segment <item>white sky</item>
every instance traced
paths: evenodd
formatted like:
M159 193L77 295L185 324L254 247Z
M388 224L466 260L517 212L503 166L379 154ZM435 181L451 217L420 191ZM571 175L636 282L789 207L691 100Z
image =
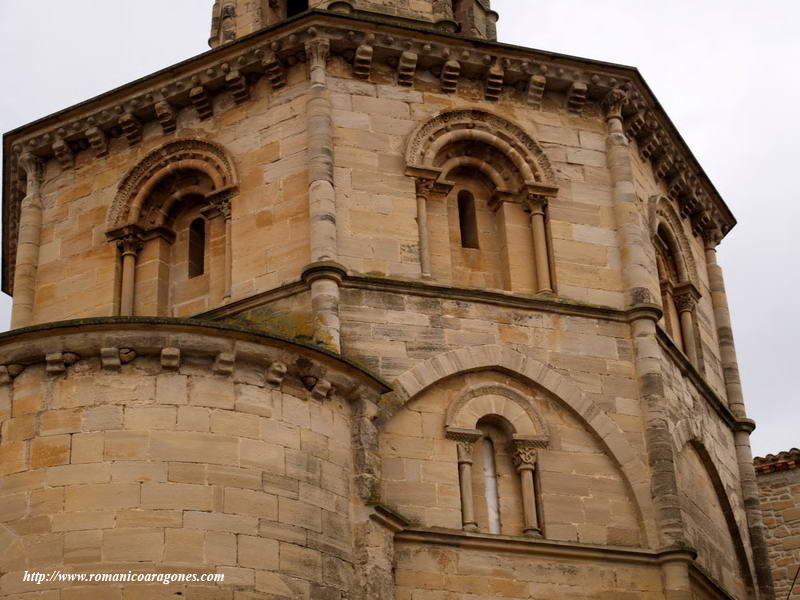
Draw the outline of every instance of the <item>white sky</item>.
M751 438L755 455L800 447L799 395L794 381L800 325L797 308L800 291L799 194L792 174L799 168L792 159L800 133L798 113L800 48L800 4L795 0L675 0L649 3L641 0L493 0L493 8L500 13L499 38L503 42L637 66L740 222L722 243L718 259L724 268L748 413L760 425ZM4 132L207 50L211 0L0 0L0 131ZM0 297L0 328L8 328L10 298Z

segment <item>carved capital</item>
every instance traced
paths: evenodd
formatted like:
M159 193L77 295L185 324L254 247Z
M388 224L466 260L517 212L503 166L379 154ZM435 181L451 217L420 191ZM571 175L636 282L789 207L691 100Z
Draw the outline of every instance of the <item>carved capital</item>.
M538 450L548 447L548 438L545 436L517 436L515 435L510 447L512 454L514 464L517 470L534 469L538 456Z
M30 152L25 152L19 156L18 163L20 167L25 171L27 184L27 196L31 196L38 195L43 176L43 164L41 160Z
M446 427L446 437L457 442L457 455L459 464L467 463L472 464L473 456L474 443L483 436L481 431L473 429L466 429L451 427Z
M457 459L459 464L466 463L472 464L473 460L473 456L474 442L470 441L458 441L457 444Z
M713 249L717 247L723 238L723 234L720 228L716 224L711 224L703 230L702 235L706 249Z
M618 119L622 119L622 109L629 100L628 93L624 90L620 88L616 88L609 91L603 99L602 102L602 106L606 114L607 119L617 118Z
M129 232L117 239L117 248L122 256L129 255L137 256L141 249L142 249L143 243L141 236L137 233Z
M416 192L417 196L421 196L426 199L430 199L435 186L435 181L431 179L423 178L416 178L415 182L416 188Z
M534 469L538 456L538 451L536 447L530 446L524 446L516 445L514 448L513 461L517 470Z
M527 193L524 197L522 202L525 209L533 215L545 213L549 200L547 196L535 193Z
M228 190L224 190L220 193L215 193L205 196L210 205L214 209L226 220L231 220L231 195Z
M692 312L695 308L700 297L699 293L695 287L691 282L684 282L673 287L673 297L678 313L688 312Z
M325 67L330 54L330 41L326 38L314 38L305 43L306 54L309 65L311 68L320 67Z

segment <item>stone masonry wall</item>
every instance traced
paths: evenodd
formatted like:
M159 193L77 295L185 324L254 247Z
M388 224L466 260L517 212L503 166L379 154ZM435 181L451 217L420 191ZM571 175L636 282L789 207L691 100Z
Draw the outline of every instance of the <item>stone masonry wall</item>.
M28 366L7 385L0 387L0 565L2 598L29 598L23 593L49 590L47 598L74 600L92 597L110 600L172 597L228 599L241 598L248 591L273 599L343 598L353 585L351 502L351 406L342 397L309 391L293 374L256 362L239 360L229 374L207 353L230 342L183 334L180 365L143 353L117 370L102 366L99 357L80 358L60 371L47 371L44 362ZM225 576L224 584L110 584L74 585L22 582L22 572L51 569L74 573L113 572L221 573ZM136 338L150 344L160 330ZM260 352L255 345L239 345L240 352Z
M789 589L800 565L800 468L770 472L757 472L757 479L768 547L777 598L786 598L789 593ZM800 584L795 584L792 599L800 596Z

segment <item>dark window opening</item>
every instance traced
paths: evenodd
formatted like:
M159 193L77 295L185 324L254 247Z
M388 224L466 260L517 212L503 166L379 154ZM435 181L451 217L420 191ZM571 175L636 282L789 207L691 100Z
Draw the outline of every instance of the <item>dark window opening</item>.
M193 278L204 274L204 265L206 238L205 223L204 219L200 218L193 220L189 229L188 258L188 277Z
M458 195L458 213L462 247L479 249L477 219L476 214L474 197L469 191L463 190Z
M306 11L309 9L309 4L308 0L287 0L287 18L291 17Z

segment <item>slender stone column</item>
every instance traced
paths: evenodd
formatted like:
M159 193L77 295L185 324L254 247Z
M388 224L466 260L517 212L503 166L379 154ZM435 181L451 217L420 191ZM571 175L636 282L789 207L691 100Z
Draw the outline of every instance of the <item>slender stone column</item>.
M117 246L121 256L122 264L121 282L120 305L119 314L122 316L132 316L134 312L135 280L135 275L136 261L138 254L142 247L142 241L139 235L135 233L127 233L117 241Z
M694 322L694 312L696 308L698 297L691 288L679 287L672 292L676 307L679 315L681 334L685 354L689 360L695 367L699 367Z
M530 194L527 199L527 204L530 210L532 235L534 248L534 257L536 264L537 286L537 293L553 293L552 277L550 271L549 256L545 220L545 212L547 205L547 200L545 196Z
M665 546L683 543L683 521L679 502L674 453L665 398L663 373L660 366L661 353L656 334L656 324L662 312L654 302L649 286L654 268L646 250L651 244L648 228L645 223L643 207L639 206L635 191L629 144L624 132L622 120L622 109L627 100L627 93L618 88L608 93L603 102L607 117L607 159L611 176L615 216L622 257L622 267L634 346L634 358L639 391L645 407L646 437L649 464L651 471L651 491L656 512L656 520L661 543Z
M422 277L426 279L431 279L431 257L427 213L427 206L433 186L433 180L421 179L416 179L417 216L419 235L419 245L421 272Z
M764 599L771 600L775 597L773 581L763 526L763 517L760 506L749 438L756 424L747 418L740 379L728 305L722 270L716 259L716 247L721 239L721 233L716 229L711 229L705 232L705 254L712 304L718 337L727 398L729 407L738 420L734 436L742 492L760 596Z
M19 167L26 172L27 186L26 194L21 203L17 240L16 258L13 287L13 298L11 322L11 329L32 325L35 294L36 276L38 267L42 222L42 202L40 189L43 175L43 166L40 160L30 153L26 152L19 157Z
M474 505L472 489L472 469L474 441L464 441L457 442L458 463L459 469L459 478L462 512L462 526L465 531L477 531L478 527L474 512Z
M220 197L214 197L210 198L210 202L220 215L223 217L225 225L224 270L224 295L223 302L228 303L231 297L232 281L232 210L231 201L227 194Z
M476 441L482 438L482 432L478 430L447 427L446 438L456 441L460 494L462 513L462 528L466 531L477 532L478 526L475 517L472 483L472 473L473 453Z
M306 51L310 72L310 86L308 106L309 172L309 208L311 265L322 262L335 262L338 258L336 222L336 203L333 179L333 140L332 109L327 87L326 65L329 54L329 39L315 38L306 43ZM310 281L312 310L314 314L314 336L317 343L337 352L341 350L339 309L340 295L339 286L340 278L336 275L328 275L320 269Z
M538 519L534 480L534 475L536 467L537 451L534 447L517 445L515 448L514 459L515 465L520 476L525 527L523 532L526 536L533 537L541 537L541 530Z

